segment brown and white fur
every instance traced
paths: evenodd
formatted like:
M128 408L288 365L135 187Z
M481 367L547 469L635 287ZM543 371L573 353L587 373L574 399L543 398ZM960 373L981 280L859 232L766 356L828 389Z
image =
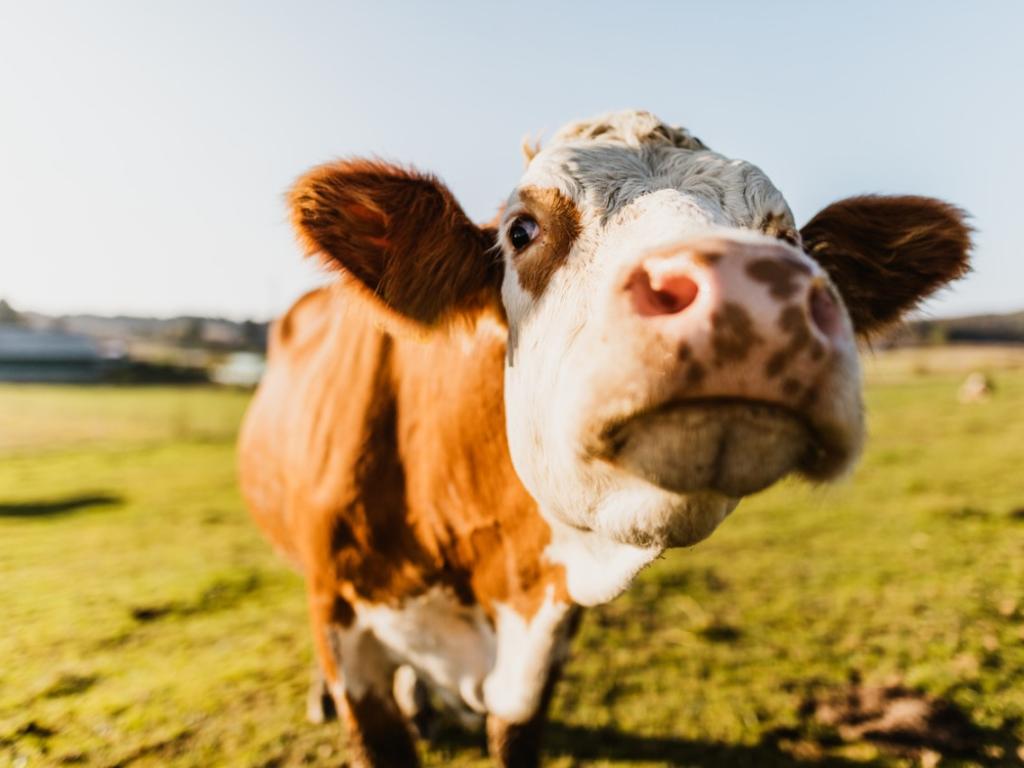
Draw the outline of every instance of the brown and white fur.
M416 765L411 727L428 689L455 710L486 718L490 749L499 766L536 766L545 711L580 607L611 600L665 548L692 544L709 535L742 499L791 473L824 482L848 472L861 449L864 431L856 337L875 331L966 270L970 236L959 209L928 198L868 196L834 202L799 231L783 196L756 166L716 154L683 129L667 126L646 112L627 111L569 125L535 154L494 224L475 226L439 180L379 161L350 160L318 167L300 179L289 195L292 219L303 246L340 270L337 283L303 297L273 328L268 369L245 420L240 442L241 483L247 504L268 536L305 576L314 641L327 689L347 723L356 761L367 766Z

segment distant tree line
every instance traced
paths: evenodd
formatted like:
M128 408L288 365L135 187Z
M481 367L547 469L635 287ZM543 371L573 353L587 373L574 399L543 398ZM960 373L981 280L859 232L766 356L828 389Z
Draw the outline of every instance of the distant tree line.
M182 348L222 352L244 351L263 352L266 348L268 323L249 320L240 321L196 316L185 316L170 318L154 318L122 316L76 315L53 316L32 312L19 312L6 300L0 299L0 325L28 327L33 329L84 335L103 341L131 342L136 341L156 342Z
M995 315L981 315L939 320L920 320L909 323L894 332L892 342L897 345L932 345L950 343L1002 343L1013 344L1024 343L1024 312Z
M6 300L0 299L0 325L22 325L24 321L22 317Z

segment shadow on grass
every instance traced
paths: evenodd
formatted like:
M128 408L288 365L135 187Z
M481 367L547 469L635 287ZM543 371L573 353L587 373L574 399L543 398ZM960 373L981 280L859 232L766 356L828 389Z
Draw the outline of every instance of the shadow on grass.
M675 768L805 768L810 765L820 768L880 768L890 763L880 760L852 760L836 757L817 756L804 760L770 741L750 746L625 733L610 727L599 728L548 722L544 728L543 753L548 757L569 757L575 760L602 760L655 762ZM433 748L452 752L469 749L486 754L486 742L482 733L469 732L456 727L446 727L434 735L430 742Z
M0 518L25 518L48 517L64 515L90 508L116 505L123 502L123 497L114 494L104 493L92 493L53 499L4 503L0 501Z
M971 741L958 746L931 744L915 739L865 739L879 749L879 757L872 759L850 759L826 753L832 748L842 746L842 740L827 737L820 741L795 731L791 733L766 734L757 745L745 745L626 733L610 727L598 728L549 722L545 728L544 752L551 756L564 756L586 760L652 761L676 768L805 768L811 765L821 768L881 768L892 764L894 758L917 761L929 750L946 757L969 760L980 768L993 768L1016 763L1018 743L1012 723L1001 729L987 729L971 725ZM782 747L779 737L790 737L791 746L800 743L809 748L805 754ZM467 746L465 739L460 745Z
M263 576L257 571L248 571L242 573L217 579L210 583L193 600L174 601L133 606L130 610L132 618L139 622L143 623L171 617L183 617L233 608L239 602L263 586Z
M770 742L747 746L625 733L612 728L595 728L551 722L545 729L544 751L550 755L564 755L579 759L603 759L630 761L658 761L668 766L714 768L719 766L761 768L784 768L814 764L821 768L880 768L888 763L881 761L850 760L834 757L821 757L805 760Z

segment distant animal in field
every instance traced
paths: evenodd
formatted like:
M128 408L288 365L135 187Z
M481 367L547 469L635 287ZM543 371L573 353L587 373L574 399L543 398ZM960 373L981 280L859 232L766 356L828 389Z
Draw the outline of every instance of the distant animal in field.
M626 589L638 572L668 548L692 545L709 535L743 499L792 473L818 483L849 472L865 439L857 340L883 327L968 268L969 232L960 209L924 196L864 196L835 201L799 229L783 195L758 167L714 152L689 132L635 110L569 124L527 159L526 170L492 223L474 224L440 180L406 167L356 158L314 168L288 194L292 221L304 248L338 271L336 283L302 297L273 327L267 371L246 418L240 440L241 488L257 524L305 577L313 638L326 689L348 727L353 759L362 766L415 766L413 724L425 721L427 696L468 717L485 718L490 751L499 766L537 766L545 714L582 607L609 601Z
M980 402L989 399L995 391L995 385L991 378L983 372L975 371L968 375L958 391L958 400L962 403L969 403Z

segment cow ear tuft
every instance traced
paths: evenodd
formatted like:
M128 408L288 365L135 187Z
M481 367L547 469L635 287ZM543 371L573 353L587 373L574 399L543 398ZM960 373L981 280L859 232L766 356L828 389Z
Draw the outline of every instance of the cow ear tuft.
M500 260L494 252L495 231L472 223L447 188L434 177L386 163L364 160L350 160L319 166L300 178L287 195L292 223L307 254L319 254L329 266L339 267L357 280L382 307L425 326L435 326L458 314L470 314L498 301L502 268Z
M842 295L857 333L869 334L893 322L938 289L968 272L972 230L966 223L966 212L948 203L924 196L872 196L849 197L830 205L817 214L800 232L805 249L829 274Z

